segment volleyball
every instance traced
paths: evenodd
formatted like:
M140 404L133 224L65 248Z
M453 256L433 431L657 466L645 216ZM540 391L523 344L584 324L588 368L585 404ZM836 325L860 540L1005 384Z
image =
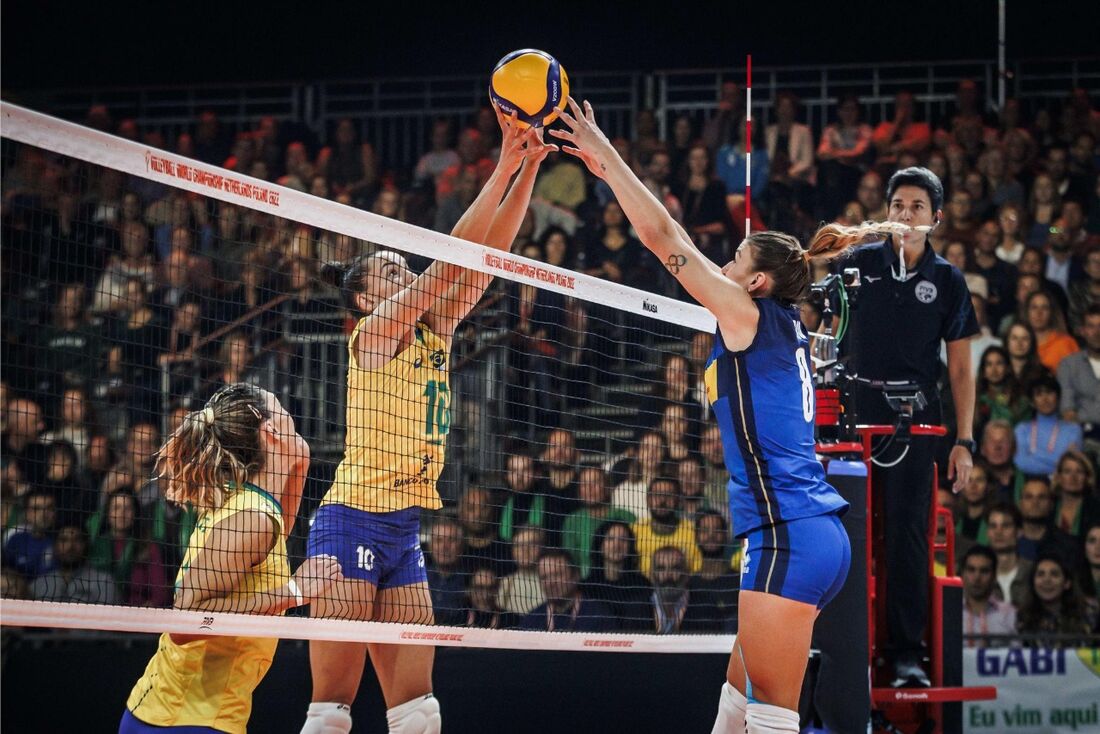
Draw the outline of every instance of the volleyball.
M489 91L492 102L505 114L510 116L514 111L519 122L529 126L540 127L550 124L564 107L569 95L569 81L565 70L555 58L546 52L534 49L521 49L505 55L495 66L491 76Z

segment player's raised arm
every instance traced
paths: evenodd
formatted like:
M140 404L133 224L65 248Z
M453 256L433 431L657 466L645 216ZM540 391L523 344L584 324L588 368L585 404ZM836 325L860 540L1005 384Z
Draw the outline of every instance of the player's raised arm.
M758 311L744 288L723 275L722 270L702 254L657 198L650 192L618 154L595 122L593 109L587 101L583 109L570 97L569 106L573 114L561 112L561 118L570 130L552 130L550 134L570 144L562 146L562 150L581 159L593 174L607 182L642 243L657 256L688 292L718 318L725 336L732 342L750 342L756 330Z
M466 238L499 250L508 250L514 241L528 208L539 166L550 152L557 150L557 146L543 142L540 130L535 128L522 129L516 124L515 116L506 117L497 110L497 117L503 133L500 171L506 158L509 162L506 170L511 169L513 160L518 157L522 165L504 200L492 215L490 224L480 239L472 236ZM465 270L457 283L432 306L426 318L440 336L449 339L458 325L474 307L492 281L493 276L479 271ZM456 234L463 224L461 220L455 229Z

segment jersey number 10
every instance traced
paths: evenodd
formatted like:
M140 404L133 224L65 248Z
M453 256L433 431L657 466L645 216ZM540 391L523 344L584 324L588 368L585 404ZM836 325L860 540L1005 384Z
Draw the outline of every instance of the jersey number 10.
M450 417L449 406L449 388L445 381L428 380L423 394L428 400L426 407L425 422L425 433L430 443L441 444L449 430Z

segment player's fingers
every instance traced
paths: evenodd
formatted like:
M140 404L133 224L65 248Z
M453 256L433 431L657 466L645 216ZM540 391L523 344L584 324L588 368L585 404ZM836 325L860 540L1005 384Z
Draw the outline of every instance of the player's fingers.
M577 118L584 118L583 112L581 108L574 98L571 95L568 99L568 104L573 115ZM564 109L563 112L564 115Z
M571 130L575 130L577 127L577 122L575 118L566 111L567 110L562 109L559 113L559 119L563 121Z
M576 140L576 136L573 132L565 130L554 129L549 131L549 134L553 137L564 140L571 141L571 142Z
M588 121L594 123L594 111L591 103L587 100L584 101L584 106L586 117Z

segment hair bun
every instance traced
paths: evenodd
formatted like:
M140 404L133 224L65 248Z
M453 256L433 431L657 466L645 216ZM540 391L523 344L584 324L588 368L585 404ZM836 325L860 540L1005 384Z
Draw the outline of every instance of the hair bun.
M320 281L341 289L344 284L344 280L349 269L349 267L344 263L333 261L322 263L319 274Z

